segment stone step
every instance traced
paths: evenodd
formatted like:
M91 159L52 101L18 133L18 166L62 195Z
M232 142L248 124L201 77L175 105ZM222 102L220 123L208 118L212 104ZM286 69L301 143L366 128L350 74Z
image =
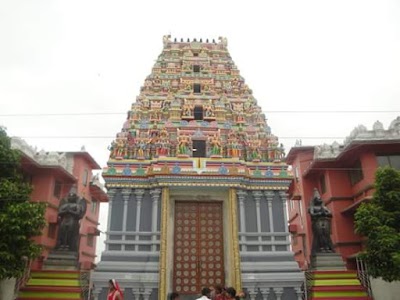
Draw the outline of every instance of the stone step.
M47 270L60 271L74 271L78 270L78 267L76 266L70 266L50 265L43 265L43 270Z
M346 269L346 267L342 266L329 266L325 267L314 267L315 270L320 271L345 271Z
M311 260L323 260L321 261L330 260L343 260L342 257L343 256L323 256L321 257L315 257Z
M49 259L44 262L45 265L54 265L71 266L77 266L77 262L76 260L72 260L54 259Z
M341 266L345 267L345 264L342 262L317 262L319 263L314 263L313 266L320 267L338 266Z
M74 255L60 254L49 254L48 258L46 259L58 259L73 260L77 260L78 258L78 257Z

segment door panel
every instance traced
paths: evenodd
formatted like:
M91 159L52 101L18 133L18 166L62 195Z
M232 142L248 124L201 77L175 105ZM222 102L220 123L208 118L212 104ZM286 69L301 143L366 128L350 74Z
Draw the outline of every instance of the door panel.
M196 294L200 293L202 287L206 287L217 284L224 284L223 234L222 211L222 203L218 202L176 202L175 207L174 262L174 290L182 294Z

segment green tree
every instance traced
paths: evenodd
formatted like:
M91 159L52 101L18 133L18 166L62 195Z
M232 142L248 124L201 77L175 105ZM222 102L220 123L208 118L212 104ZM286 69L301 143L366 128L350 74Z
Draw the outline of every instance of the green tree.
M44 218L45 206L41 203L30 203L29 199L32 189L30 185L24 181L21 171L20 164L21 159L19 151L11 149L11 140L8 136L4 128L0 127L0 280L5 278L18 277L24 272L26 259L35 259L41 252L41 247L35 244L30 238L40 234L46 223Z
M366 237L366 251L360 255L367 263L370 275L374 277L381 277L385 280L390 282L396 280L400 280L400 172L392 168L386 167L379 169L376 173L375 192L372 200L368 203L363 203L357 211L355 215L355 224L356 232Z

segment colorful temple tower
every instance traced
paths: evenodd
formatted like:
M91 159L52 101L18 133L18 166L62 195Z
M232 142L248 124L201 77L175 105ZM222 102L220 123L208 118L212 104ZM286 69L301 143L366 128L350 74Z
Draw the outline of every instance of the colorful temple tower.
M110 201L106 248L93 275L95 299L106 299L107 281L111 278L118 279L125 292L125 299L166 299L168 292L177 291L186 299L197 298L201 288L219 284L245 290L251 299L301 299L301 286L303 276L291 252L286 211L287 191L292 179L283 161L284 150L266 122L266 118L229 54L225 37L217 42L206 40L171 41L169 36L165 36L163 49L129 113L121 131L111 145L108 166L103 173Z

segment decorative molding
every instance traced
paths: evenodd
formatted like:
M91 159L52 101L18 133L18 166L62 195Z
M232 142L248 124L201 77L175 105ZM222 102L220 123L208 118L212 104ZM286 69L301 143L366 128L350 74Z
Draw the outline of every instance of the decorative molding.
M234 268L233 272L234 276L234 286L238 292L242 290L241 270L240 265L240 257L238 235L239 229L238 231L237 216L237 207L236 192L234 188L229 189L229 209L231 220L231 227L230 225L232 237L231 242L231 248L233 252L232 259L233 257L233 264Z
M122 189L121 193L124 201L127 202L129 200L132 190L130 189Z
M161 236L160 245L160 252L159 275L159 291L158 296L159 300L165 300L167 297L167 286L166 288L167 277L167 230L169 211L169 187L164 187L162 192L161 215L161 219L160 238Z
M348 137L344 141L342 145L335 141L332 145L325 144L318 146L314 147L314 160L319 159L335 158L341 154L349 146L355 141L361 142L370 141L368 142L381 141L391 141L400 139L400 117L398 117L392 121L388 129L386 131L383 126L383 125L380 121L376 121L373 125L372 130L368 130L366 126L362 125L359 125L353 129Z

